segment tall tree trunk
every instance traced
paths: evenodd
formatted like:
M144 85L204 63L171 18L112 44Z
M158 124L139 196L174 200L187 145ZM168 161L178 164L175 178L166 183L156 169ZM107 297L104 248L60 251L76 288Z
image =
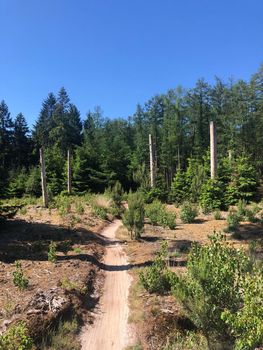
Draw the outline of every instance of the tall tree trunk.
M44 207L48 207L48 197L46 181L46 173L45 166L44 151L43 147L41 148L40 149L40 156L41 174L41 181L42 191L43 203Z

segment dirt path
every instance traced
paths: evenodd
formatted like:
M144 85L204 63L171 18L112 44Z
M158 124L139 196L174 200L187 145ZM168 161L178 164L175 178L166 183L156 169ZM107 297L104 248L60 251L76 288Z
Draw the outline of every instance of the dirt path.
M82 350L122 350L129 344L128 325L128 292L131 281L131 277L128 273L127 267L129 267L126 256L118 240L115 240L115 233L121 223L118 219L104 229L102 234L107 240L108 244L104 261L106 273L105 280L104 291L98 307L98 314L93 325L87 325L83 332L81 337L82 345Z

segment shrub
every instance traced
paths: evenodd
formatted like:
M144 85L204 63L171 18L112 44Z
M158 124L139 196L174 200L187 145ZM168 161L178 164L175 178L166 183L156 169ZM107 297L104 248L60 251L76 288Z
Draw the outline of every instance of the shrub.
M139 274L140 280L144 288L150 293L163 294L171 290L171 283L172 273L167 269L165 259L168 254L167 249L168 245L167 242L162 242L161 248L156 257L153 263L150 267L147 267Z
M214 215L214 219L217 220L221 220L222 219L221 212L218 208L216 211L215 209Z
M234 350L249 350L262 345L263 341L263 302L262 304L263 296L263 276L261 271L256 269L252 274L247 274L244 279L242 285L243 290L242 297L242 307L237 311L232 309L226 310L222 313L222 318L230 328L235 338L235 343Z
M112 187L111 192L111 196L114 203L116 207L121 207L122 197L124 192L121 183L118 181L116 181L115 185Z
M198 213L196 206L195 206L189 202L185 202L181 208L181 210L180 217L183 223L190 223L194 222L195 219Z
M107 210L105 208L97 206L93 206L92 210L93 214L103 220L106 220L107 218Z
M2 335L0 335L0 349L3 350L31 350L33 346L33 342L31 338L28 334L28 330L23 322L22 322L12 326Z
M202 208L205 212L210 212L214 209L219 209L224 207L224 201L223 184L219 181L214 179L210 179L204 183L201 190L200 199L199 201Z
M237 204L237 214L240 218L240 219L244 217L245 217L247 208L247 201L243 199L244 200L240 199Z
M144 224L144 200L140 192L136 192L134 193L130 193L128 197L128 208L125 212L123 216L123 223L127 228L130 234L132 239L138 239L140 236L143 230Z
M159 225L166 228L167 227L171 229L175 229L176 225L176 214L173 212L167 211L165 205L163 204L158 200L154 200L152 203L147 205L145 210L145 214L147 218L149 218L152 225Z
M79 200L78 200L75 205L76 210L77 214L82 215L84 214L84 208L83 203Z
M26 289L28 286L29 280L25 277L23 272L21 263L20 261L16 261L15 264L16 269L13 273L13 282L15 286L22 290Z
M55 242L51 241L50 245L49 246L48 257L48 261L53 262L51 263L55 263L57 262L57 258L56 251L57 246Z
M159 222L160 212L163 212L165 209L163 204L158 200L154 200L152 203L147 205L145 209L145 214L146 216L150 221L152 225L157 225Z
M238 227L240 223L240 217L236 211L232 210L230 210L228 214L227 219L228 226L226 230L228 232L234 232Z
M215 234L210 237L210 243L202 246L194 244L188 258L187 271L185 275L176 275L173 280L173 292L176 297L184 306L189 317L199 330L203 332L208 341L209 349L232 349L235 338L232 332L222 318L222 312L229 310L233 315L243 309L244 296L243 292L244 288L244 279L251 270L251 262L243 250L237 250L227 243L225 237L220 234Z

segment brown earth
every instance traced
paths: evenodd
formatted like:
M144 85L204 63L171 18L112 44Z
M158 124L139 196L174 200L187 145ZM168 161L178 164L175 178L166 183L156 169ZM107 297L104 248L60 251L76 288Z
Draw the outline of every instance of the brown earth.
M90 208L86 207L83 215L77 215L73 208L68 214L61 217L56 209L45 209L35 206L29 206L26 211L26 215L18 214L12 219L1 222L0 241L0 333L4 332L9 325L21 320L26 321L31 335L37 339L57 317L70 311L74 305L79 316L84 321L88 315L88 310L96 305L103 280L103 275L100 262L105 250L103 238L99 233L107 223L95 217L91 213ZM30 281L27 289L21 291L13 284L13 273L15 269L14 262L20 259L25 277ZM51 240L57 244L57 263L48 262L47 255Z

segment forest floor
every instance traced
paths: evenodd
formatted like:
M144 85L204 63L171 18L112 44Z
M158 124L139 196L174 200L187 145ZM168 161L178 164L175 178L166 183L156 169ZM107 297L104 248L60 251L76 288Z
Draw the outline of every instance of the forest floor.
M196 219L194 223L186 224L177 219L177 225L175 230L165 229L161 227L148 224L145 225L144 233L139 241L131 241L128 237L127 229L122 226L118 229L117 237L125 241L124 248L129 260L130 264L136 268L130 270L132 277L132 284L130 289L129 298L130 309L129 322L134 331L137 341L137 345L129 349L157 350L161 349L192 350L206 349L206 343L204 339L200 334L196 333L195 328L173 296L169 295L162 296L148 293L143 288L139 281L139 274L143 266L149 265L153 260L161 244L164 240L168 241L168 252L177 252L176 256L173 260L172 270L178 273L182 273L186 270L187 256L192 243L197 242L201 244L208 242L209 238L207 237L215 231L222 232L227 225L226 218L228 212L221 212L222 220L215 220L212 214L208 215L200 214ZM234 239L232 234L226 234L228 240L237 248L244 247L247 251L250 240L257 240L261 241L261 250L258 251L258 257L263 259L262 240L263 227L261 223L254 223L242 222L238 231L239 239ZM169 210L175 211L178 215L180 210L171 206L167 206ZM169 343L175 344L174 347L168 347Z
M66 314L71 314L73 309L76 317L83 322L92 321L93 316L88 310L93 308L99 299L104 277L101 260L105 250L104 238L99 234L108 222L100 219L92 214L90 209L87 205L81 216L72 207L69 214L61 216L57 209L46 209L35 205L25 207L19 211L14 218L1 222L0 249L0 333L4 332L7 327L19 321L25 321L31 335L36 339L46 334L52 322L56 321ZM29 281L28 287L22 291L13 284L13 274L16 260L21 261L23 274ZM48 261L49 245L51 241L55 242L57 259L55 263ZM78 349L81 347L72 345L69 349Z

